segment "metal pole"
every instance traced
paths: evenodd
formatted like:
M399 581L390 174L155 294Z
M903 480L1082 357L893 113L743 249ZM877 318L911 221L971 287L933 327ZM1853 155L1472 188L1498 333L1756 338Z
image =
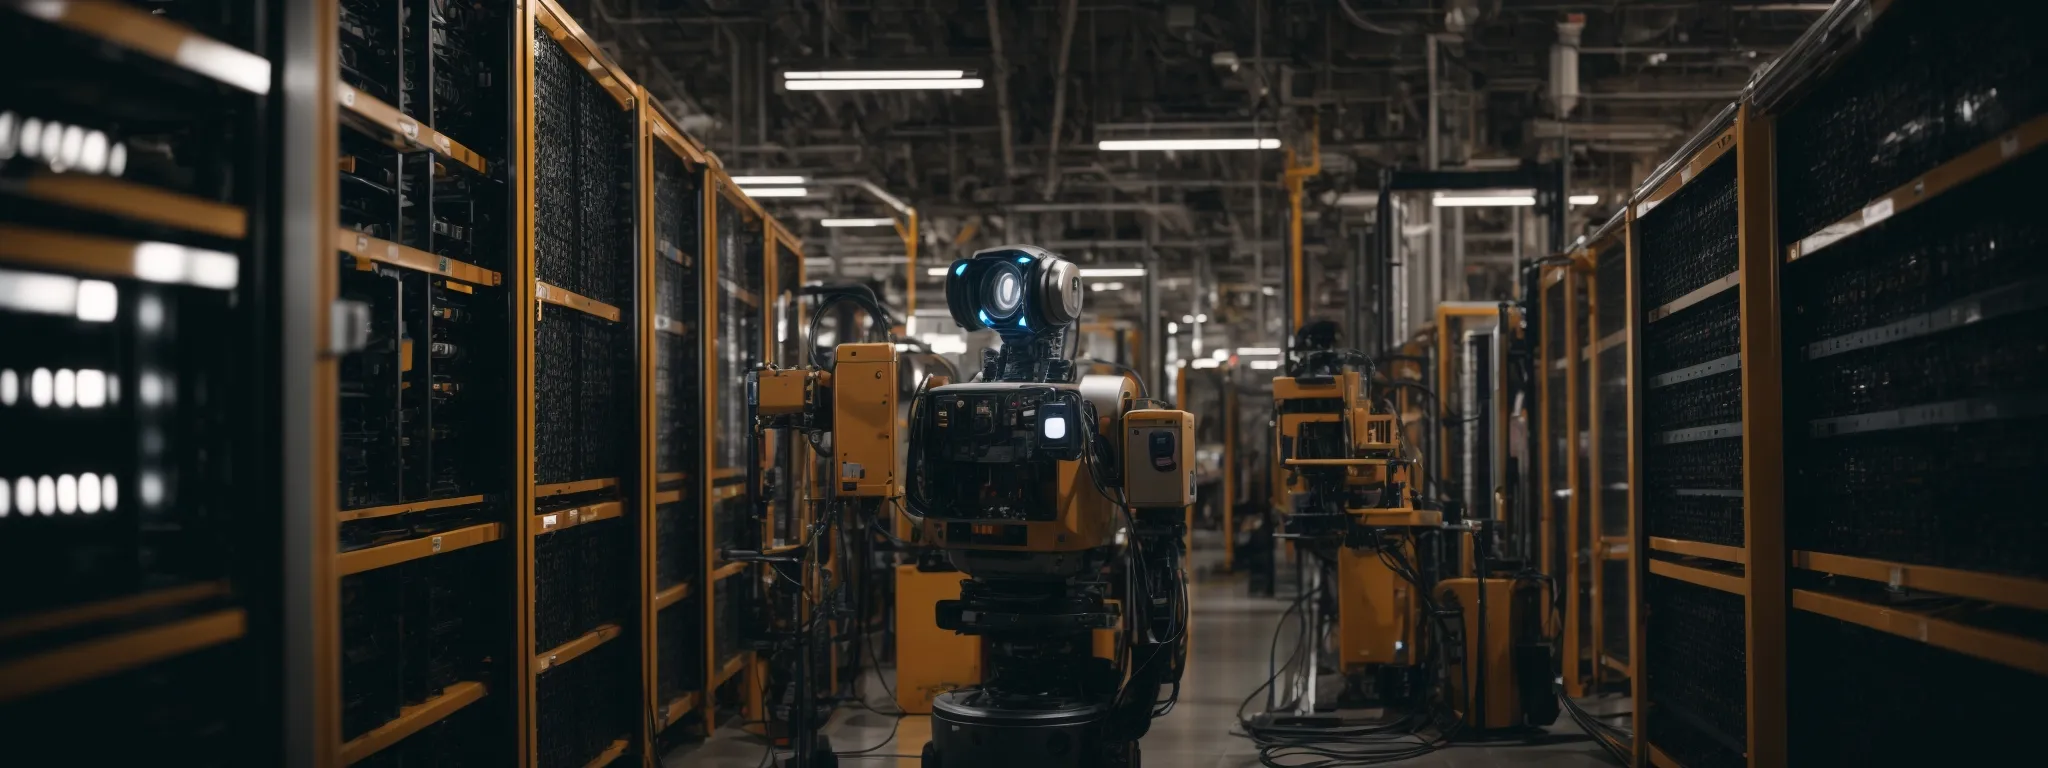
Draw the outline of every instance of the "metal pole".
M1007 64L1004 51L998 8L1000 0L987 0L986 7L995 69L1002 154L1006 180L1016 178L1013 130L1007 74Z
M1054 100L1047 161L1047 172L1041 188L1042 197L1050 202L1053 198L1060 181L1058 150L1066 100L1065 91L1073 35L1076 24L1077 0L1067 0L1064 4L1063 21L1057 64L1057 74L1054 85Z

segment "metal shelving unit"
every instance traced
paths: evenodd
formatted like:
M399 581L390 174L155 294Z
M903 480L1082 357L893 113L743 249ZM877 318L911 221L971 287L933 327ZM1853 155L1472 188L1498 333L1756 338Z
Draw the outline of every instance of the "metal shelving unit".
M1628 212L1628 298L1630 375L1631 467L1627 485L1634 495L1631 539L1638 607L1629 658L1634 668L1638 762L1685 767L1785 764L1785 555L1781 501L1783 480L1778 332L1770 125L1745 103L1729 106L1642 186Z
M282 493L267 451L277 418L266 406L278 367L261 342L279 310L264 256L273 231L265 169L280 148L263 129L276 84L263 9L252 2L171 3L157 13L130 3L84 0L0 3L0 61L12 65L0 85L0 339L0 433L10 436L0 451L0 574L11 586L0 599L0 734L14 755L57 759L89 746L96 762L274 763L284 746L273 717L281 696L266 680L282 659L278 547L284 531L272 509ZM119 706L122 739L107 739L106 710Z
M687 721L701 722L705 663L701 585L706 583L702 557L703 497L691 481L705 476L704 452L695 437L707 428L705 352L701 330L706 327L702 254L703 185L709 160L701 148L681 132L675 121L649 103L642 124L647 150L643 167L643 253L650 253L652 297L643 316L644 359L651 361L646 380L651 448L643 457L644 491L652 501L653 514L643 523L644 561L651 565L643 580L644 665L653 732L658 741Z
M1589 524L1581 447L1591 442L1585 431L1584 363L1573 353L1584 346L1583 322L1587 303L1587 273L1589 266L1575 253L1569 263L1546 267L1540 275L1538 289L1537 384L1540 406L1537 427L1543 436L1538 445L1538 497L1541 501L1539 549L1543 573L1564 574L1559 587L1563 594L1562 627L1555 628L1562 641L1563 679L1568 696L1585 696L1598 659L1591 649L1591 614L1586 603L1593 582L1585 570Z
M2048 90L2041 85L2048 49L2035 33L2048 16L2034 3L1892 1L1841 3L1788 53L1779 74L1758 84L1754 100L1775 124L1777 229L1773 245L1782 273L1786 462L1785 522L1791 572L1789 642L1790 762L1986 762L2021 749L2030 724L2017 714L2048 693L2048 636L2039 629L2048 600L2048 522L2020 511L2032 506L2031 479L2048 460L2042 323L2048 304L2048 271L2037 256L2048 239L2031 189L2048 162ZM1965 728L1981 737L1959 743L1936 735ZM1929 708L1926 704L1962 696L1967 708Z
M1583 445L1582 484L1590 529L1587 535L1590 588L1586 599L1590 616L1589 656L1593 664L1591 679L1595 688L1624 683L1636 676L1631 650L1636 600L1631 564L1635 556L1629 450L1630 337L1627 310L1627 217L1623 211L1593 234L1582 249L1588 301L1579 317L1585 332L1577 355L1582 371L1578 388L1587 402L1583 409L1587 439Z
M645 599L646 457L652 428L644 418L648 406L647 311L653 288L641 221L647 135L639 90L553 0L540 0L521 24L517 67L522 97L518 200L524 267L516 284L522 380L531 383L520 409L521 483L518 619L519 655L531 660L520 673L521 764L545 768L608 765L630 755L648 756L642 609Z
M515 416L513 308L507 289L518 269L510 187L516 98L509 75L517 13L419 0L336 0L324 7L335 46L335 80L322 97L334 104L339 129L334 163L337 216L333 237L337 334L350 339L336 363L334 525L338 544L331 571L337 585L337 644L339 736L336 765L496 765L512 759L514 726L512 652L513 539L521 530L513 516L515 455L507 446Z

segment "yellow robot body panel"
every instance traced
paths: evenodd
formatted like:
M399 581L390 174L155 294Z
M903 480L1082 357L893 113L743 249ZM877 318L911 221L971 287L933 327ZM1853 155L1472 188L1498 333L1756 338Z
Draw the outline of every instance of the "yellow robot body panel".
M957 571L921 572L913 565L900 565L895 568L896 611L895 616L897 672L896 703L907 714L930 714L933 699L946 692L980 684L983 676L981 638L940 628L931 620L939 601L958 598L966 575Z

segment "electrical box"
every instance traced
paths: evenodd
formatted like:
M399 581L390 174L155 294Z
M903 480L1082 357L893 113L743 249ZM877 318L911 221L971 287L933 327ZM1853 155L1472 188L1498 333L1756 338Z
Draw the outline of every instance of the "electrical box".
M758 415L765 417L782 416L802 416L814 406L816 376L824 375L816 372L802 369L775 369L759 371L753 374L756 378L754 397Z
M897 495L902 480L896 476L898 430L897 413L897 353L890 343L841 344L836 351L836 364L833 376L834 416L834 446L838 469L839 495L853 497L888 497Z
M1134 508L1178 508L1190 506L1195 503L1194 421L1192 413L1179 410L1143 409L1129 412L1125 417L1124 478L1126 504Z

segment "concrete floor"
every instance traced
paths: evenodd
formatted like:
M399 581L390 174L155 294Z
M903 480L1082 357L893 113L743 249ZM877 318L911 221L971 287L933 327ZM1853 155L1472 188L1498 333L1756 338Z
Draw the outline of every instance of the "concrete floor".
M1274 629L1289 601L1247 595L1243 577L1198 577L1193 598L1194 631L1183 691L1174 712L1156 721L1142 743L1144 764L1156 768L1259 768L1257 749L1237 732L1236 709L1268 677L1267 654ZM1450 746L1401 765L1452 768L1463 766L1520 766L1546 768L1617 765L1567 717L1561 717L1536 744L1502 743ZM842 764L888 768L919 768L918 753L931 734L929 716L890 717L852 707L841 707L826 728L836 751L876 748L857 759L842 757ZM761 740L730 726L703 743L679 748L664 757L663 768L754 768L765 764L766 748ZM881 686L871 677L863 689L880 710L891 710ZM1626 712L1627 700L1598 702L1592 710ZM1280 640L1283 655L1290 647L1288 634ZM1197 541L1196 551L1217 551ZM1305 762L1301 757L1282 764Z

